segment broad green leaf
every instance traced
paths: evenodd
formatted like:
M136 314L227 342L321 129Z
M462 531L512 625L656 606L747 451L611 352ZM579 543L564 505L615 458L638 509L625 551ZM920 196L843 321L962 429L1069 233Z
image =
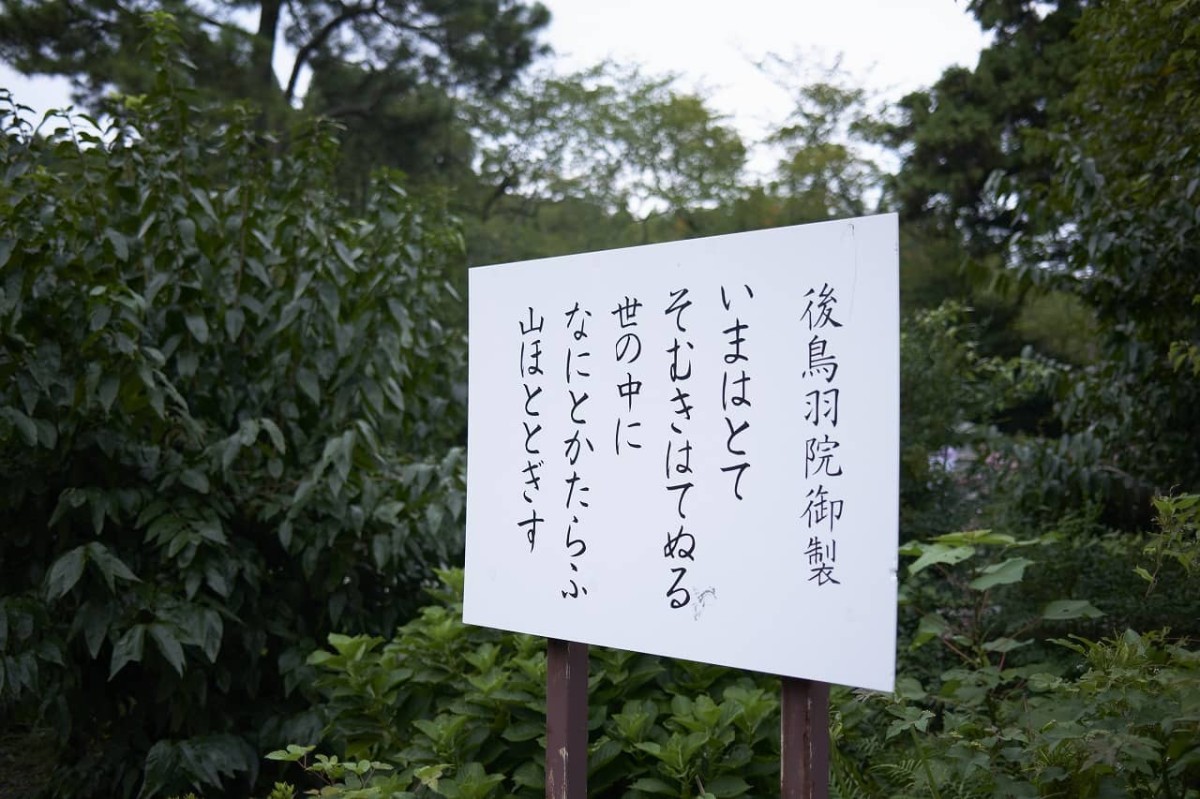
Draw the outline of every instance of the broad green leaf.
M907 705L894 705L887 708L888 712L897 719L890 724L886 734L886 739L891 739L903 732L910 730L914 730L922 733L926 731L929 723L934 717L930 711L918 707Z
M78 612L75 623L82 632L90 656L94 659L98 657L100 649L107 636L112 617L112 611L110 606L100 604L94 601L88 601Z
M933 541L953 547L966 546L1000 545L1005 546L1016 544L1017 540L1009 534L996 533L989 529L977 529L979 530L958 531L937 536Z
M206 319L202 313L190 313L185 316L185 322L188 329L197 342L201 344L207 343L209 336L209 329Z
M387 534L379 534L372 537L371 544L372 559L377 569L385 569L390 559L391 547L391 536Z
M316 291L318 299L328 314L331 320L336 321L339 319L340 305L340 296L336 285L330 281L323 280L316 283Z
M294 511L304 506L312 495L316 487L316 483L310 478L305 478L299 482L292 498L292 510Z
M264 418L260 420L262 428L267 431L269 437L276 451L282 454L286 453L286 443L283 434L275 422L268 418Z
M159 651L176 672L182 676L185 666L184 654L180 643L171 629L163 624L156 623L150 625L148 629L151 636L154 640Z
M205 655L211 663L215 663L221 647L223 635L223 622L219 613L213 610L206 610L203 615L202 633L200 637L200 645Z
M47 525L52 527L58 523L67 513L70 509L77 509L81 507L87 502L88 496L87 492L76 488L67 488L61 493L57 504Z
M224 322L226 333L229 341L233 342L237 341L245 325L245 313L239 308L232 308L226 311Z
M731 775L722 775L703 783L706 791L719 799L740 796L750 790L751 786L742 777Z
M634 790L642 791L647 793L670 796L680 796L680 791L669 784L657 778L648 777L638 778L630 787Z
M545 724L541 721L524 721L507 725L501 736L507 741L516 743L535 740L546 733Z
M355 253L351 252L340 239L335 239L333 243L335 252L341 261L351 270L355 269L356 265Z
M988 642L983 645L983 650L1000 653L1006 653L1031 644L1032 640L1018 640L1006 637L1002 637Z
M908 569L910 574L915 574L932 565L939 564L946 564L951 565L959 563L975 555L975 548L971 546L949 546L942 544L932 544L930 545L922 545L922 554L915 562L909 565Z
M120 580L131 582L139 582L138 578L120 558L112 553L107 547L98 542L93 542L87 545L89 558L100 571L102 576L111 592L115 590L115 581Z
M126 237L120 233L110 228L106 228L104 232L105 237L111 244L118 259L122 261L127 261L129 257L128 244Z
M107 497L97 491L93 492L89 492L89 502L92 525L94 533L98 536L102 534L107 513L108 508Z
M980 575L968 585L973 589L983 591L1001 585L1016 583L1023 579L1025 569L1034 561L1021 557L1009 559L997 564L991 564L981 570Z
M137 234L137 239L144 239L146 234L157 219L157 212L151 210L143 219L139 227Z
M209 198L204 190L198 187L193 187L191 193L207 216L212 219L216 219L217 217L213 207Z
M4 415L11 419L28 446L36 446L38 442L38 431L35 422L22 412L13 408L4 408Z
M918 628L911 644L912 649L918 648L932 640L939 639L948 632L949 626L941 615L934 613L924 615L920 620Z
M62 597L74 587L82 575L86 561L86 545L81 545L60 556L52 565L47 575L45 583L48 597L52 600L56 600Z
M229 438L230 441L236 441L241 447L250 447L256 442L262 424L257 420L245 420L241 425L237 433Z
M163 740L154 744L148 752L143 765L144 773L144 779L139 799L160 795L171 780L177 777L180 765L179 760L178 746L174 741Z
M1059 600L1048 603L1043 609L1042 614L1043 619L1059 621L1081 618L1098 618L1104 615L1102 611L1096 608L1089 602L1085 600Z
M209 494L210 486L208 478L205 474L196 469L187 469L180 476L180 482L198 492L202 494Z
M241 449L241 445L236 437L231 436L225 443L221 453L221 467L228 480L228 472L236 461Z
M544 789L545 779L544 767L537 763L527 761L517 767L513 774L512 780L516 786L540 791ZM613 759L607 755L614 747L618 755L621 750L619 745L612 741L607 741L600 744L597 751L591 753L589 759L589 767L601 768Z
M294 762L298 762L315 749L315 746L302 746L291 744L284 750L276 750L264 755L266 759L275 761Z
M65 665L63 658L63 653L59 643L54 640L44 640L39 642L36 648L37 657L40 661L53 664L61 667Z
M661 758L663 753L663 748L661 744L651 741L641 742L635 744L636 748L648 753L657 758Z
M229 541L220 517L211 512L207 512L199 523L193 525L193 528L198 535L205 540L218 545L226 545Z
M141 662L144 650L145 625L137 624L126 631L114 646L110 662L109 680L111 681L129 662Z
M111 317L112 313L112 306L108 304L101 304L94 308L89 317L89 329L93 332L99 331L107 324Z
M37 426L38 434L38 440L42 447L48 450L53 450L57 444L58 438L58 430L54 422L44 419L36 419L35 422Z
M293 292L293 301L300 298L314 279L314 273L310 270L305 270L300 273L296 282Z
M290 519L286 519L279 524L277 533L280 544L286 553L290 550L293 537L293 524Z
M320 404L320 387L316 375L307 369L301 369L297 371L296 378L297 384L307 397L315 404Z
M904 700L913 701L922 701L927 697L927 693L919 680L910 676L900 676L896 678L894 693L897 697Z

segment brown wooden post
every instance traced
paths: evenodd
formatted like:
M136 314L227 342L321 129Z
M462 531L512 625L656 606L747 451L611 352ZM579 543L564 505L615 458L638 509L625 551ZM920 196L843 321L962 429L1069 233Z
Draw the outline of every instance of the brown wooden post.
M546 799L587 799L588 704L587 699L588 677L588 648L586 644L556 639L547 639L547 710Z
M829 685L825 683L783 676L781 688L781 798L786 799L829 799L829 714L828 709Z

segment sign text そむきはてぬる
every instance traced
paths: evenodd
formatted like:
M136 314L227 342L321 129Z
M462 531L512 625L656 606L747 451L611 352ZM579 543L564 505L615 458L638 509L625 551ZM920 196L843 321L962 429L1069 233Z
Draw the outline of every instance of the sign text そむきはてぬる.
M890 690L894 680L897 545L899 345L897 219L885 215L475 269L470 272L470 383L465 621L486 626L860 687Z

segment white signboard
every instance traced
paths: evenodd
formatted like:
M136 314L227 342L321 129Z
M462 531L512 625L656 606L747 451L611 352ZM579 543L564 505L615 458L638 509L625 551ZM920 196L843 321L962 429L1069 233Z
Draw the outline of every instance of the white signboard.
M898 498L898 229L895 214L473 269L470 274L468 490L464 621L472 624L859 687L891 691L894 680Z

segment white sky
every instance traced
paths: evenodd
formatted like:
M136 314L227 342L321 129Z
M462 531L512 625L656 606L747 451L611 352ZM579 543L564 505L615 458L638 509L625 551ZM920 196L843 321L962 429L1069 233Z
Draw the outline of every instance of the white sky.
M704 88L718 111L733 118L743 133L754 137L765 125L782 120L788 114L787 95L753 65L772 53L789 58L798 55L814 60L816 67L829 66L840 54L843 69L858 83L893 101L910 91L932 84L945 68L956 64L973 68L986 39L962 0L692 0L541 0L554 14L547 38L567 67L585 67L607 57L641 63L652 73L680 72L686 86Z
M563 70L589 66L606 57L643 64L651 74L679 73L684 87L704 91L717 111L729 117L751 143L768 127L783 120L790 109L786 93L753 65L770 54L808 59L818 68L830 65L840 54L844 69L854 81L879 93L881 99L897 99L905 93L933 83L944 68L956 64L973 67L986 39L965 9L965 0L673 0L542 0L554 17L545 39L555 50ZM0 63L0 86L12 90L17 101L41 112L69 104L69 89L64 79L24 78Z

